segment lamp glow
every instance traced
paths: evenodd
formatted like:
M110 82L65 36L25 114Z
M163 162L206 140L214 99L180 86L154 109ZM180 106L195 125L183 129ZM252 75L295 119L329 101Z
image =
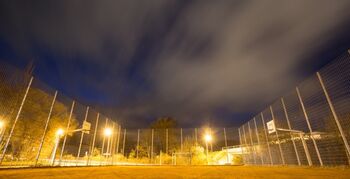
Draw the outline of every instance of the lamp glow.
M105 130L104 128L104 135L108 137L112 135L112 130L110 128L106 128Z
M212 136L210 134L206 134L204 137L205 141L207 142L211 142L212 140Z
M58 137L63 135L64 134L64 130L62 129L58 129L56 132L56 136L58 136Z

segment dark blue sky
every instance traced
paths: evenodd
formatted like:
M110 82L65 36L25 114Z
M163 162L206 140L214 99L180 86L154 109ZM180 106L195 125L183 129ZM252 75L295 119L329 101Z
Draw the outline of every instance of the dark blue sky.
M81 102L98 108L110 116L119 120L127 127L146 127L154 119L161 116L170 116L176 118L181 126L186 127L200 126L209 124L215 126L237 126L247 120L270 103L328 62L350 47L350 36L348 32L350 21L350 1L297 1L132 1L0 1L0 59L24 69L30 60L35 64L34 76L68 96L76 98Z

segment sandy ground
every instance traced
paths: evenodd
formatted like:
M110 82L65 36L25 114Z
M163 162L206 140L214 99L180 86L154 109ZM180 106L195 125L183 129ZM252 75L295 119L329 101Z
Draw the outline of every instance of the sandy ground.
M88 167L56 168L14 169L0 169L0 178L33 178L37 179L44 178L80 178L87 179L91 178L95 179L102 178L334 178L350 178L350 168L312 168L290 167L263 167L241 166L112 166L110 167Z

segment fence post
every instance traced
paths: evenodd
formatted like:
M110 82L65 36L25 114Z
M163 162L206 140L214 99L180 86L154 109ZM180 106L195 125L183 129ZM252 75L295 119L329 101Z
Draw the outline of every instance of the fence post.
M52 101L48 116L48 118L47 118L45 126L43 135L42 135L40 143L36 157L35 163L34 166L36 166L39 159L42 148L44 141L47 131L48 126L51 118L52 110L53 112L53 107L55 103L58 91L56 89L54 96L53 101Z
M197 145L198 143L198 135L197 137L198 133L197 135L198 131L197 130L199 129L195 128L195 141Z
M281 100L285 116L287 121L288 129L291 130L291 125L290 123L288 114L285 104L283 97L282 96ZM296 156L299 167L301 164L299 156L295 142L291 132L290 133L290 134L293 146ZM308 156L310 156L310 154L306 152L307 150L304 149L305 154ZM308 162L310 161L308 158ZM311 167L310 163L309 164Z
M76 160L76 165L78 165L78 161L80 157L81 148L83 140L84 135L84 131L81 131L81 136L79 146L77 155ZM86 122L88 114L89 108L89 106L87 106L87 107L84 120L83 123L83 125L85 121Z
M285 161L282 148L281 145L278 134L278 130L277 129L274 131L276 131L276 135L278 144L279 146L280 154L282 161L283 165L285 165ZM275 120L275 117L272 106L270 104L270 110L272 117L272 119L275 125L276 125ZM276 129L278 127L275 126Z
M259 136L257 126L255 116L253 119L255 127L256 137L257 135L257 141L260 148L261 146ZM260 152L260 157L262 165L264 164L263 155L262 157L262 152Z
M153 159L153 149L154 135L154 129L151 129L151 160L154 160ZM154 161L152 161L152 162L153 162Z
M117 151L117 155L119 152L120 139L121 127L119 124L118 134L117 141L117 150L116 148Z
M211 140L210 143L211 153L213 151L212 142L214 140ZM210 134L212 137L212 132L211 128L209 128L210 130Z
M100 113L97 113L97 115L95 125L93 138L92 145L90 149L90 152L88 158L88 166L90 163L90 159L92 154L94 150L96 137L98 124L99 120Z
M330 108L335 121L342 138L342 139L344 143L347 154L348 160L348 164L350 164L350 148L346 138L343 130L338 118L338 116L335 111L335 109L328 93L328 91L327 91L321 76L319 72L315 73L317 74L318 78L324 93Z
M245 145L245 149L249 148L248 147L248 143L247 142L245 129L244 125L242 126L244 141ZM249 155L248 153L249 159L249 163L251 163L251 154L252 156L250 149L249 150ZM248 151L247 149L246 151Z
M181 153L183 150L183 137L182 128L180 128L180 135L181 149Z
M140 133L140 129L138 129L137 132L137 140L136 153L136 157L138 160L139 147Z
M299 91L298 87L296 87L296 91L299 99L299 101L301 105L305 118L306 121L310 132L310 136L313 142L314 146L316 150L317 155L321 166L323 166L323 162L321 158L319 150L316 142L313 137L313 133L310 122L309 121L308 115L307 115L305 107Z
M123 135L123 142L122 153L124 157L125 155L125 150L126 136L126 132L127 132L125 127Z
M112 157L113 155L112 160L112 165L114 165L114 158L117 142L117 140L118 136L117 138L118 134L119 126L117 123L115 124L117 129L116 128L116 132L113 133L113 145L114 143L112 150L111 149L112 153Z
M4 158L5 154L7 150L7 148L12 137L14 129L21 113L22 109L28 94L30 88L33 80L33 76L31 77L29 82L24 96L22 100L21 104L19 108L13 124L11 128L11 130L9 136L6 141L3 151L1 155L0 161L0 165L1 165Z
M250 139L251 144L253 151L253 156L255 166L256 164L256 152L255 147L253 143L252 135L251 130L250 123L249 122L251 121L248 121L248 128Z
M226 130L227 129L223 128L224 135L225 145L226 149L228 145L227 141Z
M101 151L100 158L100 165L102 165L102 160L104 148L106 135L105 137L104 133L104 130L107 128L108 124L108 118L106 118L105 127L103 130L103 138Z
M168 155L168 146L169 142L168 133L168 127L166 130L166 152Z
M106 158L109 159L110 156L112 158L111 161L113 164L113 158L114 156L112 151L114 143L113 140L114 142L114 138L115 130L114 132L115 128L115 123L112 119L112 135L108 137L109 139L109 146L107 150L107 154L110 155ZM107 160L107 164L108 162L110 160Z
M275 165L273 163L272 156L271 152L268 138L265 125L264 116L262 112L261 111L261 115L262 123L263 127L266 140L269 154L270 162L271 165Z
M67 138L67 135L69 131L71 120L75 104L75 101L73 100L70 111L68 120L67 125L65 132L64 138L61 151L60 155L59 164L60 166L61 164L61 163L64 151Z
M244 153L246 152L242 151L246 148L244 147L243 146L243 141L241 133L240 128L238 128L239 138L241 150L241 154L243 159L244 164L246 164L246 158Z

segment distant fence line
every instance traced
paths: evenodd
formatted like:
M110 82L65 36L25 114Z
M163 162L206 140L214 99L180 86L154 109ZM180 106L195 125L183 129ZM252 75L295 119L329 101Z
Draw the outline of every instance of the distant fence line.
M350 57L349 52L344 53L297 86L296 88L276 101L239 128L240 141L243 151L244 164L253 165L288 165L321 166L330 166L349 165L350 161L350 150L349 146L350 140Z

